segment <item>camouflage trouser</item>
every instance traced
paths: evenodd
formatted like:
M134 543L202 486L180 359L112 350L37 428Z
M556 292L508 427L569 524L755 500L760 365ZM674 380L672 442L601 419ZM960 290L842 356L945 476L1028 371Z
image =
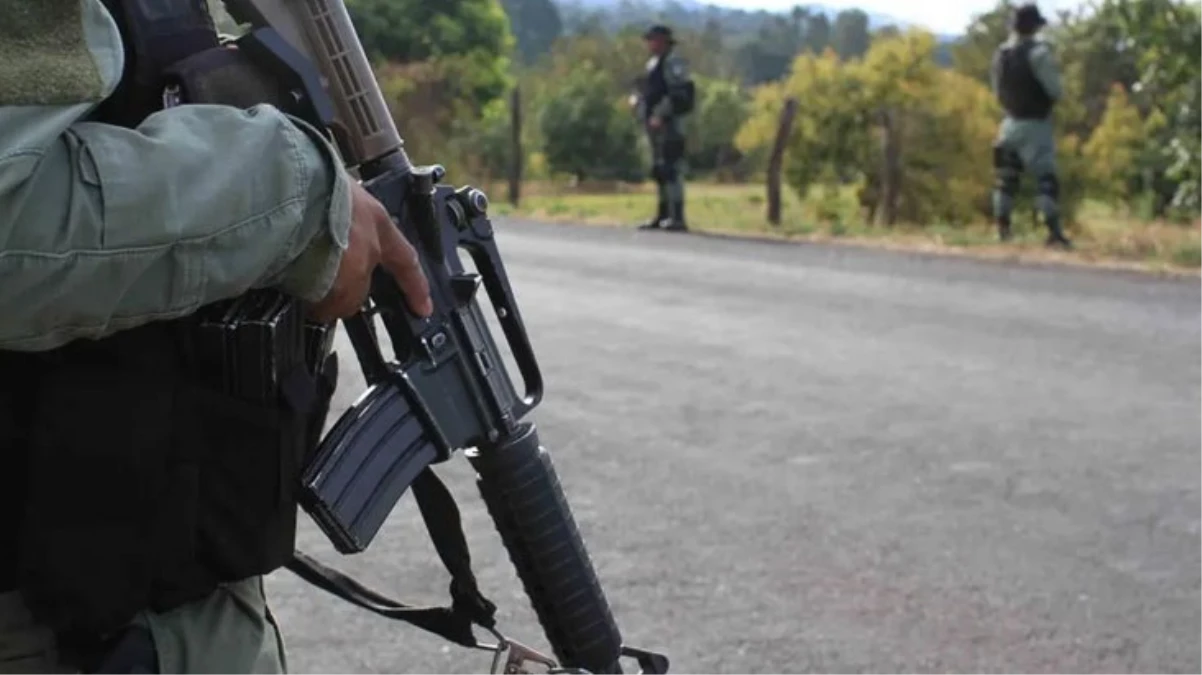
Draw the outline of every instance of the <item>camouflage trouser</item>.
M1018 191L1023 173L1029 174L1036 182L1037 205L1050 231L1059 235L1059 183L1057 175L1054 129L1051 120L1017 120L1008 118L1002 123L994 148L994 162L996 181L993 197L994 214L1004 235L1008 233L1014 199Z
M652 177L656 181L658 190L658 199L657 220L669 219L678 223L684 223L684 135L673 120L658 130L648 130L648 138L652 151Z
M117 669L103 672L214 673L285 673L287 668L282 637L267 607L261 576L221 586L206 598L163 613L145 612L135 620L131 637L109 655ZM64 663L53 632L33 620L18 593L0 593L0 673L76 673L78 669Z

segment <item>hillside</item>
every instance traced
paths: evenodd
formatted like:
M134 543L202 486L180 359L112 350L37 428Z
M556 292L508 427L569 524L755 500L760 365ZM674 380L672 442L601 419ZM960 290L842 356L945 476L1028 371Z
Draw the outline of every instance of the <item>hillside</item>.
M696 0L502 0L516 38L520 60L529 66L547 55L557 40L583 35L616 34L641 30L652 22L670 24L684 44L705 45L707 68L700 63L694 64L707 74L728 78L752 85L779 79L797 54L832 49L844 60L864 55L874 35L905 29L907 25L883 14L872 14L856 9L837 10L822 4L798 5L788 11L751 10L725 7ZM950 64L950 46L955 36L938 36L941 45L939 62Z
M678 25L699 30L710 20L717 20L735 30L744 29L753 29L765 20L788 13L763 10L748 10L729 7L718 3L706 3L695 0L666 0L635 2L623 0L559 0L557 4L563 17L582 17L598 11L621 17L624 22L636 22L663 19ZM906 27L907 23L892 16L880 13L866 12L869 29L874 30L888 26ZM842 10L818 3L798 3L796 6L812 15L822 14L833 21Z

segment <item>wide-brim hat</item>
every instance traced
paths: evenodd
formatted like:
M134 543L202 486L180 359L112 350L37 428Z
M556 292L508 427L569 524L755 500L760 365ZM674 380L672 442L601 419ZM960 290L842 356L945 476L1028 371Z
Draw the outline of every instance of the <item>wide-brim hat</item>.
M648 28L643 35L643 39L651 39L655 37L663 37L670 41L674 41L673 32L668 26L660 24L656 24Z
M1032 29L1041 27L1047 25L1047 21L1035 3L1026 3L1018 7L1015 12L1013 20L1013 24L1015 28L1025 28Z

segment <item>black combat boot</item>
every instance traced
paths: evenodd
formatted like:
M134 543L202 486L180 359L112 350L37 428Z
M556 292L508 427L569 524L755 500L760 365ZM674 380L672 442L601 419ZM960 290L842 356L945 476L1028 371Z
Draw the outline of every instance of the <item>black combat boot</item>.
M997 223L998 233L1000 241L1005 242L1011 240L1012 236L1011 227L1011 220L1009 216L1003 216L998 218Z
M663 220L667 219L669 210L667 204L664 200L660 199L657 206L657 215L651 220L639 225L637 229L642 230L650 230L659 229Z
M681 232L688 231L688 228L684 218L684 207L683 203L674 203L670 211L670 219L668 224L664 226L664 230Z
M1073 248L1072 242L1063 234L1058 215L1046 218L1046 223L1049 233L1046 243L1046 247L1059 247L1067 250Z

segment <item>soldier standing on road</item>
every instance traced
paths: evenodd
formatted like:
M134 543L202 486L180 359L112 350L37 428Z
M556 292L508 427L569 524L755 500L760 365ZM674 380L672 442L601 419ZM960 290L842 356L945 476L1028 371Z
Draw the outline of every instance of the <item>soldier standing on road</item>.
M694 100L694 86L685 63L673 50L675 43L671 29L662 25L654 25L643 35L652 56L647 63L645 75L640 80L640 93L634 100L636 114L645 127L652 152L652 176L657 185L658 203L656 216L650 221L640 226L640 230L663 228L670 231L687 231L684 213L684 186L683 181L685 141L682 124L684 116L692 111Z
M1050 45L1035 35L1047 23L1035 4L1024 4L1017 9L1013 21L1014 35L996 51L993 59L991 77L993 89L1006 114L994 146L994 162L996 182L993 200L999 235L1003 241L1010 239L1013 204L1024 171L1036 179L1038 205L1049 231L1047 245L1068 248L1072 245L1062 231L1058 204L1059 188L1055 156L1054 128L1051 116L1054 105L1062 94L1059 73Z
M297 506L293 486L315 439L304 430L324 421L324 411L286 397L232 392L213 383L210 371L198 365L207 341L197 311L270 287L323 323L359 311L378 264L398 279L417 313L429 315L431 299L415 251L395 227L385 209L344 170L337 152L316 129L270 106L182 105L162 110L157 66L187 53L221 49L203 4L185 0L137 3L114 0L0 1L0 335L0 672L287 672L284 646L264 594L262 577L292 557ZM293 360L295 391L321 396ZM258 374L253 361L237 375Z

